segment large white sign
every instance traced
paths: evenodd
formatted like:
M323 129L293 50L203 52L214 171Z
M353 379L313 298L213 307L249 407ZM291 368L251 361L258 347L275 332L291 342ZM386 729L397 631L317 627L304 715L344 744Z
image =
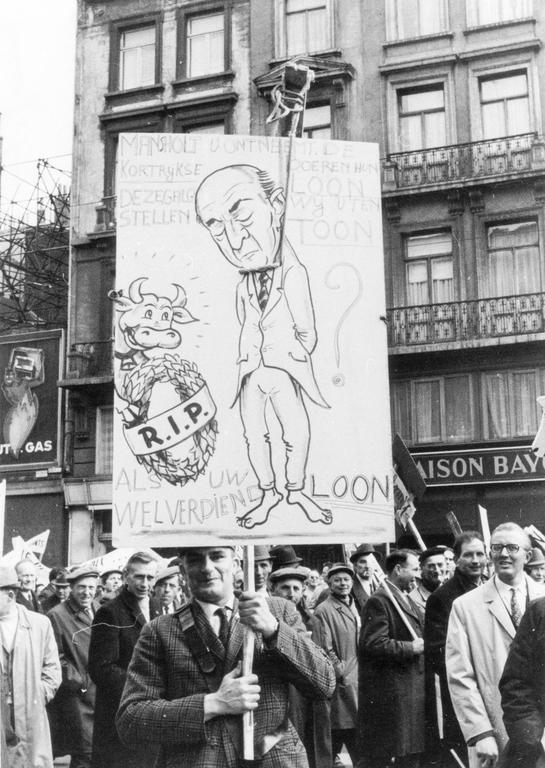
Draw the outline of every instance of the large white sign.
M393 504L378 146L363 143L297 139L290 154L288 138L184 134L122 134L118 142L117 229L115 384L113 539L115 546L172 546L230 541L384 541L393 540Z

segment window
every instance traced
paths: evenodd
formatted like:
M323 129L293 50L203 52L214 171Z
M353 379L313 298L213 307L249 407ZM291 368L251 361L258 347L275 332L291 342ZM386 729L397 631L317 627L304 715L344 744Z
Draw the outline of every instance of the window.
M225 122L219 122L217 123L212 123L204 125L193 126L189 126L184 129L184 133L209 134L225 134Z
M406 246L406 270L407 302L408 306L447 302L454 301L454 282L452 248L452 236L449 230L436 233L407 237Z
M388 32L388 39L392 41L439 33L447 30L447 14L444 0L386 0Z
M472 380L470 375L453 375L408 381L394 382L392 388L392 402L393 432L399 432L409 443L416 444L439 442L456 442L467 441L475 438Z
M480 95L483 138L488 139L525 133L531 131L527 73L525 72L512 73L492 78L481 78L480 83Z
M398 90L398 107L401 151L409 151L446 145L446 124L444 90L443 85L434 85L419 89Z
M156 25L154 24L133 29L122 30L119 34L119 75L118 90L126 90L151 85L156 82L156 40L157 32Z
M331 139L331 109L329 104L320 106L310 106L305 109L304 113L303 136L307 138L312 138Z
M324 50L331 45L329 0L282 0L279 13L282 14L284 23L283 34L285 39L284 54L288 56Z
M541 417L541 409L536 402L536 397L544 392L545 382L545 369L532 369L527 370L486 373L482 374L482 392L485 438L490 439L513 437L523 437L533 435L537 432Z
M224 12L195 16L188 16L186 24L186 76L190 78L219 73L225 71Z
M467 0L467 14L469 26L475 26L498 23L532 16L532 0Z
M113 406L97 407L96 416L96 453L95 470L97 475L111 475L113 468Z
M489 225L487 229L488 288L490 296L507 296L533 293L541 290L541 260L540 256L538 227L537 222L529 220L510 223Z

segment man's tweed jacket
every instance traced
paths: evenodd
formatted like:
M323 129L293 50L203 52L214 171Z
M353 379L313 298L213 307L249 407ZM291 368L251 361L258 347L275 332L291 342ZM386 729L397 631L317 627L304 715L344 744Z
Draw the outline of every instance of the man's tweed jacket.
M217 690L224 674L233 669L240 658L243 638L243 626L238 619L235 605L226 651L212 630L198 604L192 603L192 610L196 626L216 662L216 670L210 675L204 675L186 641L179 614L159 617L144 628L135 648L117 718L118 733L126 743L161 745L160 765L170 768L237 768L241 751L241 716L222 716L204 722L204 698L207 693ZM293 726L288 720L288 684L292 683L304 694L315 699L330 697L335 689L335 675L331 664L323 652L310 639L293 604L281 598L268 598L269 607L280 624L277 635L267 648L258 632L253 669L259 679L261 690L259 706L254 713L256 754L268 745L266 737L285 727L286 733L264 756L262 768L306 768L308 764L304 748Z

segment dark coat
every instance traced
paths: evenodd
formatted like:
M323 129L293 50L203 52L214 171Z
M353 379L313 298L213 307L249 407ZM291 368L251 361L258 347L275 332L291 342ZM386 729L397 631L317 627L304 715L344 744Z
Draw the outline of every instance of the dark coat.
M330 717L332 730L355 728L357 723L358 695L358 637L359 631L358 622L350 607L331 594L315 611L313 627L313 640L323 649L333 665L336 676L336 687L331 703Z
M149 768L153 763L153 759L141 746L137 752L129 749L120 743L115 726L115 718L125 683L126 675L133 651L146 620L140 611L136 597L123 586L118 596L101 606L95 616L92 627L89 654L89 673L96 686L95 722L94 726L92 768ZM150 601L150 618L160 615L159 603L153 597Z
M235 667L241 654L244 631L235 611L231 621L227 650L213 631L197 603L191 606L196 628L210 652L214 665L205 676L188 644L181 625L181 613L160 617L145 627L135 649L117 719L118 731L125 742L138 745L153 744L161 747L161 766L168 768L232 768L239 765L241 730L239 717L216 717L204 723L204 697L209 692L217 690L224 675ZM261 685L260 703L254 714L256 752L263 743L265 735L284 729L282 738L265 754L261 768L304 768L308 765L305 751L293 726L288 719L288 690L290 682L306 695L317 699L332 696L335 680L332 667L325 655L310 639L293 604L281 598L272 597L268 600L270 609L279 622L277 637L267 646L257 633L253 669Z
M435 674L439 677L443 717L443 739L450 748L454 748L462 758L465 750L465 740L459 726L452 704L448 688L445 663L445 649L449 617L454 599L475 588L475 584L456 569L452 577L429 596L426 606L424 633L425 654L426 714L427 743L429 749L437 749L440 741L437 716Z
M42 607L38 600L35 592L31 592L28 600L21 590L17 590L16 602L26 608L27 610L40 613L43 613Z
M368 594L364 589L361 584L357 576L354 576L352 589L351 594L354 599L359 614L361 615L364 608L370 596Z
M70 596L66 601L57 605L48 613L54 632L59 652L62 672L62 683L49 707L52 724L53 751L55 756L70 754L91 754L95 697L95 686L88 674L88 660L91 631L91 619Z
M363 612L359 646L359 704L358 719L362 752L372 765L389 762L390 758L423 752L425 748L424 697L424 671L423 654L415 655L410 634L384 589L380 587L368 600ZM395 598L417 635L422 636L422 625L419 611L406 596L399 598Z
M504 716L504 722L509 738L505 764L519 768L533 768L536 764L538 757L543 754L542 745L545 741L544 737L545 721L545 598L541 598L531 603L525 613L510 649L506 664L499 684Z

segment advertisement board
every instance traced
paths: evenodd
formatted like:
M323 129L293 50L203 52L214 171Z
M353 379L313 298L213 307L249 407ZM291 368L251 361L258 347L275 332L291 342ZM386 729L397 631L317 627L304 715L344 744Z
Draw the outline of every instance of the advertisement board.
M31 468L59 463L60 440L60 391L57 386L61 371L62 331L55 330L26 334L18 334L0 338L0 425L1 431L0 454L0 471Z
M113 503L113 541L116 546L175 546L181 542L198 545L226 539L239 542L392 540L394 528L380 189L380 168L377 145L297 138L290 149L288 138L186 134L120 134L118 155L116 288L111 296L116 309Z

